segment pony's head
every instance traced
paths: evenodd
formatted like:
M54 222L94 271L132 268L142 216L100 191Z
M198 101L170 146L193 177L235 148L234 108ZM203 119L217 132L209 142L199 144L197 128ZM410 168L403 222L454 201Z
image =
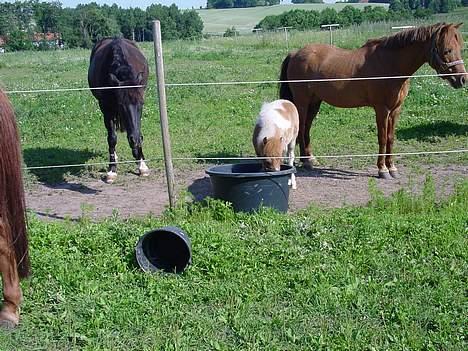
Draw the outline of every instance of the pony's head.
M140 150L143 141L143 137L141 133L141 117L144 100L144 87L137 87L135 88L123 88L115 89L115 93L117 96L119 116L127 132L127 136L129 144L132 149L133 156L138 159ZM117 87L136 86L144 85L145 84L142 72L136 74L130 66L122 65L115 70L115 72L110 74L110 78L113 85Z
M457 88L461 88L465 83L468 77L464 65L462 57L463 42L463 38L458 29L463 23L458 24L441 24L439 28L433 33L431 40L431 47L428 61L431 67L435 69L438 74L455 74L453 75L446 75L442 77L449 82L452 87Z
M274 136L269 138L265 137L262 140L262 145L259 156L266 157L262 161L264 171L280 171L281 167L283 152L285 147L283 137Z

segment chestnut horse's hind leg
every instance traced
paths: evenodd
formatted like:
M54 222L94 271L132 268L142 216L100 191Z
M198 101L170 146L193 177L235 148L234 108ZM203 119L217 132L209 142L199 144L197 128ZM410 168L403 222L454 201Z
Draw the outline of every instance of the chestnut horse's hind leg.
M15 256L12 244L7 238L5 224L0 217L0 271L2 275L3 287L3 305L0 311L0 326L8 329L13 328L19 324L19 308L22 298L20 283Z
M401 105L393 110L390 114L388 118L387 131L387 137L386 154L393 154L393 146L395 138L395 129L400 113ZM393 156L387 155L385 159L385 164L389 171L390 176L394 178L399 178L399 174L398 170L393 161Z
M377 129L379 148L379 155L377 160L378 174L380 178L385 179L391 179L388 168L385 163L385 156L387 145L387 135L389 115L390 112L387 107L383 106L375 106Z
M117 136L116 131L115 124L113 120L113 114L108 112L103 111L104 115L104 121L108 134L107 138L109 151L109 165L105 180L106 183L113 183L117 177L117 165L116 163L118 159L115 149L117 142Z
M310 131L312 123L320 108L321 101L319 99L317 102L308 104L306 103L303 104L298 102L296 105L299 113L299 117L300 121L299 126L298 140L300 148L300 152L301 160L305 169L310 169L314 166L319 165L318 161L313 155L311 151L310 138Z

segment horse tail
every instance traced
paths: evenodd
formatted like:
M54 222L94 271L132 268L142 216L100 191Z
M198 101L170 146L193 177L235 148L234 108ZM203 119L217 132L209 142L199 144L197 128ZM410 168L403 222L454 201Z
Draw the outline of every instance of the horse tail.
M290 60L293 54L294 53L289 53L283 61L281 67L280 79L279 88L279 96L281 99L285 99L294 102L292 92L288 83L283 81L289 80L288 79L287 72L289 65Z
M30 264L28 250L28 244L26 223L24 187L22 178L20 141L13 109L6 95L0 89L0 200L0 218L3 222L4 235L7 243L13 246L13 250L15 255L19 277L24 278L30 274Z
M121 132L125 132L127 130L126 126L126 122L124 117L119 113L117 113L117 117L114 122L117 130Z

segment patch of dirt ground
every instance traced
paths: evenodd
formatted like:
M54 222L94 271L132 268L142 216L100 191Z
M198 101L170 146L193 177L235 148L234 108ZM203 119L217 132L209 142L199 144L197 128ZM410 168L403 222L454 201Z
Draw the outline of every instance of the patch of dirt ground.
M131 173L120 173L117 182L113 184L106 184L102 180L83 178L77 178L72 181L51 185L45 184L37 184L27 189L26 200L28 209L42 218L53 219L78 219L84 215L94 219L101 219L111 216L115 211L123 218L152 214L160 216L169 205L165 174L163 170L153 171L148 178L141 178ZM376 178L376 169L360 170L347 169L319 168L309 171L298 169L296 176L297 182L297 190L290 190L289 200L290 212L305 208L313 204L318 206L331 208L349 205L364 205L370 200L369 181L375 179L377 187L387 196L401 189L406 189L417 192L421 190L427 175L432 175L436 186L437 196L444 197L452 192L456 183L467 177L467 166L452 165L428 167L415 172L411 169L400 166L401 179L383 180ZM182 195L185 189L198 201L212 194L210 179L204 169L175 172L176 193Z

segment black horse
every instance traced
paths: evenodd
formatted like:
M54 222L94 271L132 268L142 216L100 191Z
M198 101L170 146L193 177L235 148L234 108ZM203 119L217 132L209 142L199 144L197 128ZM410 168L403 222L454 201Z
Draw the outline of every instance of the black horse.
M104 122L108 132L109 160L109 165L106 182L111 183L117 178L116 167L117 156L115 150L117 139L116 130L126 131L129 144L133 155L138 162L139 174L145 176L149 174L149 170L145 163L142 148L143 137L141 133L141 117L144 100L144 93L148 77L148 62L140 50L132 41L121 38L106 38L97 42L92 49L88 74L88 80L90 88L112 87L112 89L100 89L92 90L92 93L99 102L100 108L104 116ZM130 86L133 88L124 88Z

